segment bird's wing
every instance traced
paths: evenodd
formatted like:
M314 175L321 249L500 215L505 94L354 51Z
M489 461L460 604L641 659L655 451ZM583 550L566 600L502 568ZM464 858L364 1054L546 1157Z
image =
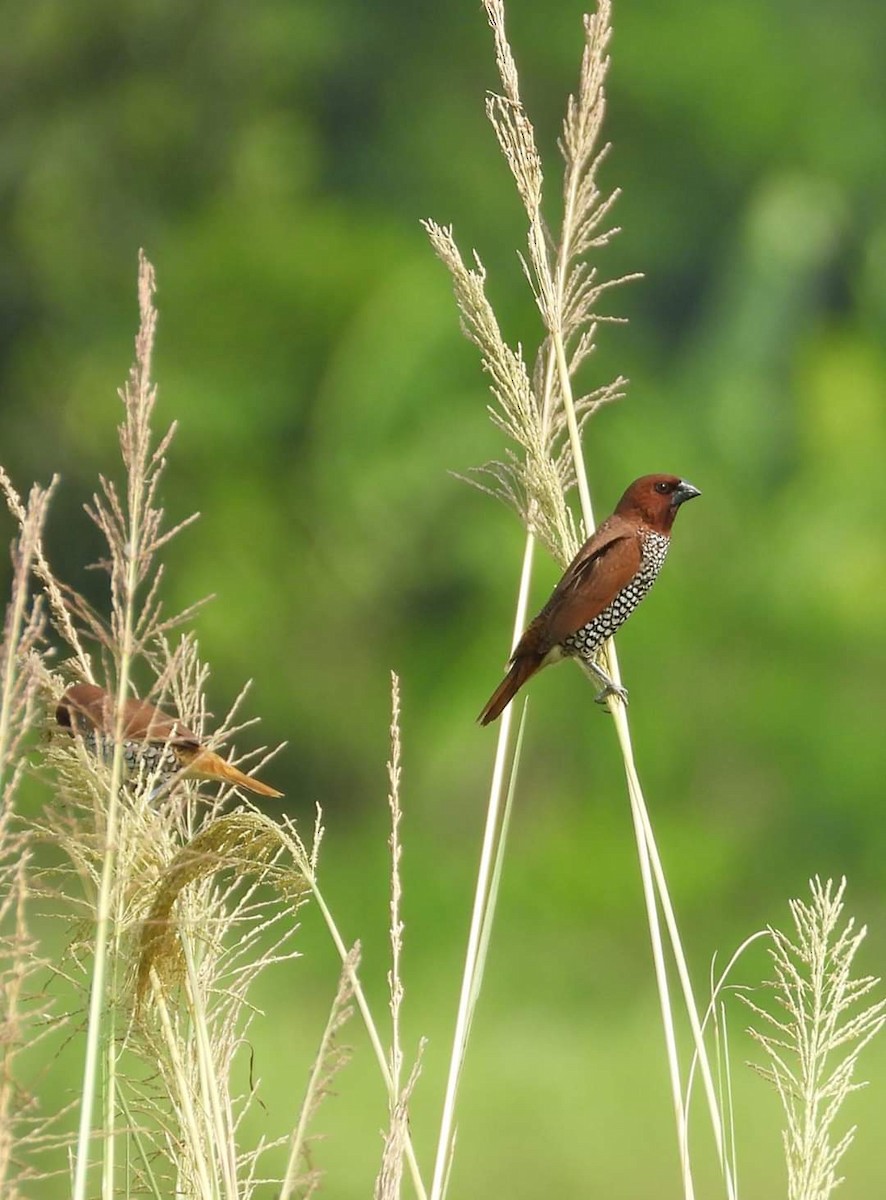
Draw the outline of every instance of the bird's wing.
M598 616L637 573L641 565L642 551L637 529L632 522L617 514L603 523L583 546L568 567L544 608L527 629L523 641L533 632L530 642L534 653L546 654L551 648ZM515 657L521 653L519 645Z
M90 684L76 684L69 688L63 696L56 713L57 721L64 727L72 727L71 714L75 717L75 724L83 728L83 720L106 735L113 736L115 731L115 700L106 690ZM181 723L147 702L131 699L126 702L124 712L124 736L132 739L170 743L182 746L199 746L199 739Z
M199 739L179 720L171 717L146 701L128 700L125 706L125 721L124 732L126 736L138 740L168 743L179 746L199 746ZM112 726L109 732L113 731L113 713L111 713Z

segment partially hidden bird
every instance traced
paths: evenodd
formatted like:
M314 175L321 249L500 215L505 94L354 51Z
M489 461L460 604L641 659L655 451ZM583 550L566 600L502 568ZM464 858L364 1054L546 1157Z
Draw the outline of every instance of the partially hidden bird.
M156 776L161 787L170 784L178 774L211 781L236 785L263 796L280 797L283 793L249 776L203 745L198 737L182 723L146 701L129 699L124 702L122 735L124 766L129 777L136 777L140 770L146 776ZM59 727L82 738L87 750L107 758L112 754L116 725L116 698L103 688L87 683L79 683L67 688L56 709L56 721Z
M625 698L625 691L613 682L594 660L600 646L620 628L651 588L667 556L673 522L680 505L702 493L694 485L674 475L656 474L640 477L627 488L612 515L600 524L574 557L544 607L526 628L511 657L507 674L478 717L481 726L496 720L520 688L541 668L569 657L580 659L604 687L597 698L601 701L614 692Z

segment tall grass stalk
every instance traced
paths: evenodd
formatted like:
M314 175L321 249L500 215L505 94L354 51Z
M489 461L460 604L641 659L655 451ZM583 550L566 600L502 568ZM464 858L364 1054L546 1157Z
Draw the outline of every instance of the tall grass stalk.
M521 100L517 70L505 30L503 0L483 0L493 33L502 94L490 96L486 108L528 217L527 256L521 260L546 332L531 378L520 353L506 344L485 293L485 273L476 255L474 268L466 266L449 230L429 221L425 223L435 251L451 272L465 332L480 351L495 403L489 415L522 453L507 449L505 460L482 467L472 481L514 506L527 527L512 647L525 624L535 540L538 535L564 566L577 550L579 536L564 498L570 485L577 485L584 534L594 529L594 518L581 441L582 424L603 404L622 396L625 381L620 378L576 399L572 380L595 346L600 297L623 280L601 281L587 262L588 253L605 245L617 230L606 226L617 192L602 194L596 176L608 148L600 145L611 23L610 0L602 0L595 15L585 18L585 44L578 91L569 100L560 143L564 163L563 220L555 242L542 216L542 166L532 126ZM625 768L661 1007L685 1195L692 1197L683 1089L659 913L661 907L674 955L700 1065L717 1148L730 1200L734 1191L724 1150L722 1122L678 930L636 767L625 708L618 696L609 698ZM505 710L500 728L432 1186L432 1200L440 1199L452 1151L455 1104L473 1011L479 989L481 929L488 928L491 867L502 839L501 796L507 772L510 709ZM604 650L609 676L619 681L618 657L611 641Z
M488 945L494 910L494 894L491 889L496 863L503 855L507 829L501 818L504 785L509 768L513 774L517 766L509 764L508 754L512 711L510 707L502 714L499 731L469 933L447 1081L444 1097L431 1192L431 1200L440 1200L445 1193L445 1183L454 1149L454 1118L460 1080L483 971L482 953ZM526 600L518 600L516 626L525 616Z
M478 965L474 980L475 991L471 1003L471 1016L473 1016L481 987L490 943L496 906L503 872L507 840L517 788L517 783L529 703L524 701L521 707L520 719L511 761L511 769L501 821L500 835L497 840L496 853L489 888L489 900L485 908L478 955Z
M694 1057L701 1075L720 1166L729 1200L734 1200L736 1193L729 1162L717 1092L680 935L663 867L636 768L625 707L618 697L610 697L610 709L614 716L624 761L640 862L668 1054L671 1065L672 1090L682 1086L677 1059L667 982L666 965L661 945L658 910L661 906L677 971L694 1045ZM679 1094L674 1090L674 1102L685 1184L691 1193L688 1140L688 1110ZM608 664L616 670L611 677L618 682L619 678L614 648L610 642Z
M305 850L288 818L282 820L282 835L290 848L323 919L349 980L355 1002L367 1032L390 1102L396 1103L396 1091L388 1055L355 967L350 960L350 954L330 908L319 886L316 870L316 852L322 833L319 811L314 843L315 851L310 856ZM404 1152L418 1200L427 1200L427 1193L408 1128L404 1134Z
M356 976L359 966L360 948L356 944L350 952L340 975L339 984L309 1077L305 1098L301 1106L291 1139L288 1158L279 1200L290 1200L297 1187L304 1200L311 1196L319 1183L318 1173L312 1170L308 1157L308 1127L334 1076L345 1063L347 1055L337 1044L338 1033L351 1016L352 978Z
M710 998L700 1024L700 1037L696 1042L690 1063L683 1102L687 1123L687 1143L690 1120L692 1094L700 1061L698 1043L704 1044L703 1040L709 1025L713 1025L717 1050L718 1072L717 1078L718 1092L717 1107L729 1131L725 1152L734 1193L738 1196L737 1162L734 1124L733 1119L731 1070L728 1054L727 1029L722 994L738 962L750 946L767 935L765 930L758 930L746 938L733 953L717 979L713 980L713 965L712 970Z
M402 1078L404 1059L401 1036L401 1010L405 992L401 971L401 960L405 925L402 916L402 884L400 867L402 852L400 829L402 814L400 799L401 770L400 683L398 676L391 672L391 703L392 711L390 732L391 752L387 766L389 783L388 801L391 818L391 833L389 841L391 856L391 887L389 933L391 953L391 966L388 974L391 1039L389 1058L391 1081L389 1096L389 1126L386 1134L382 1161L375 1185L375 1200L400 1200L403 1160L410 1142L408 1124L408 1104L419 1075L424 1042L420 1042L418 1056L405 1083Z
M404 925L401 914L402 888L400 869L402 850L400 831L402 812L400 805L401 758L400 711L400 682L398 676L391 672L391 753L387 766L389 782L388 802L391 815L391 833L389 841L391 856L390 940L391 954L391 966L388 974L391 1020L390 1072L392 1082L391 1115L400 1103L403 1057L400 1028L400 1019L404 990L400 968Z
M150 468L156 472L161 460L150 461L150 418L156 395L150 380L150 367L157 316L152 301L154 286L153 269L142 254L139 266L139 330L136 341L136 361L122 395L126 417L121 429L121 444L127 469L127 506L124 512L113 484L104 480L104 498L95 497L95 515L108 536L115 621L119 635L116 686L115 738L108 790L102 869L97 899L93 970L89 1001L80 1115L74 1173L73 1200L86 1200L92 1131L92 1118L99 1078L98 1070L106 992L109 934L112 928L113 884L116 869L119 793L123 779L124 707L128 694L133 657L136 616L136 592L145 568L145 518L152 490ZM110 1102L105 1119L105 1155L111 1169L103 1172L103 1195L110 1200L113 1187L114 1121L115 1105ZM109 1098L116 1094L114 1040L109 1036L106 1085Z
M38 651L45 632L45 615L41 601L30 593L30 578L55 481L47 488L34 487L23 503L5 472L0 469L0 484L20 528L11 548L12 588L0 642L0 1195L16 1200L24 1180L15 1163L23 1145L38 1143L41 1129L27 1113L28 1105L18 1077L18 1059L23 1049L41 1039L49 1023L49 1001L34 1002L27 994L37 972L46 965L30 932L29 911L31 836L16 823L16 799L24 768L22 752L27 734L35 722L38 703L36 681L27 664Z

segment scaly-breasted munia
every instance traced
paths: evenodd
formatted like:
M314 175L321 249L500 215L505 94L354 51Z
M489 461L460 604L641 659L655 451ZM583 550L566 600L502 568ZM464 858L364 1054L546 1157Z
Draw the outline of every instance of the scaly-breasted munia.
M495 720L527 680L540 669L565 657L580 658L604 686L598 699L614 692L624 695L595 662L596 650L621 627L650 589L667 555L671 528L680 504L701 494L693 485L673 475L655 474L636 479L625 492L612 515L600 525L575 556L544 607L526 629L512 655L508 673L479 716L482 726Z
M160 787L168 784L179 772L201 779L237 785L263 796L280 797L283 793L250 777L201 744L199 738L179 721L147 702L130 699L125 702L122 728L124 765L128 775L133 778L141 770L146 776L157 775ZM92 684L80 683L67 689L56 709L56 721L60 727L81 737L89 751L107 758L112 752L116 726L116 699L106 690Z

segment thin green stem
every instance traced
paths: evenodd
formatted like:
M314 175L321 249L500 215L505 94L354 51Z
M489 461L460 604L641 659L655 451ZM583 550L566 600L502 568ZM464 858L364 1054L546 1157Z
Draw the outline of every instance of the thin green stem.
M299 1181L299 1164L306 1146L309 1124L318 1098L322 1091L322 1080L328 1068L328 1060L334 1037L341 1021L348 994L345 990L343 977L329 1014L313 1064L295 1128L290 1139L290 1148L278 1200L290 1200L297 1185L304 1188L304 1181ZM346 985L350 988L350 977ZM349 959L355 956L353 951Z
M493 870L489 893L489 900L485 909L474 989L471 1004L471 1019L475 1010L481 987L487 957L493 922L504 864L504 857L515 795L528 709L528 701L523 705L512 757L510 775Z
M144 1139L137 1120L124 1094L119 1097L122 1111L127 1123L128 1131L135 1143L140 1158L142 1175L145 1182L155 1200L163 1200L160 1189L160 1185L155 1173L150 1150Z
M668 886L646 807L643 802L640 812L654 878L676 966L694 1042L709 1112L720 1165L723 1171L729 1200L735 1200L736 1191L726 1155L723 1127L711 1065L705 1044L704 1036L689 974L689 970Z
M387 1056L369 1007L362 985L349 957L349 953L340 934L331 912L320 891L313 874L306 862L301 862L300 867L323 917L349 979L355 1001L359 1009L381 1072L389 1096L393 1095L393 1082ZM418 1200L427 1200L427 1193L422 1180L420 1171L409 1131L405 1133L405 1152Z
M748 947L760 939L768 936L768 930L759 930L744 940L734 952L716 983L712 985L710 999L700 1026L702 1037L709 1022L713 1018L716 1027L716 1007L721 992L736 963ZM731 1077L729 1063L728 1048L724 1048L722 1057L725 1094L728 1105L730 1136L729 1160L734 1194L738 1195L735 1136L731 1098ZM699 1061L698 1049L696 1045L688 1072L684 1104L687 1115L687 1127L689 1123L691 1096L694 1084L696 1067ZM718 1099L718 1109L722 1112L725 1108L722 1099Z
M114 1194L115 1153L116 1069L116 1024L114 1006L110 1005L105 1058L106 1066L106 1075L104 1083L104 1143L105 1151L102 1166L102 1192L103 1200L113 1200Z
M197 1065L205 1116L211 1132L211 1143L215 1148L214 1159L220 1164L224 1190L227 1200L237 1200L238 1192L237 1184L236 1155L230 1128L225 1121L212 1051L211 1038L207 1025L207 1015L198 978L191 939L186 937L182 941L187 971L186 981L187 985L188 1008L192 1019L197 1052Z
M77 1143L74 1186L71 1200L86 1200L86 1193L92 1118L98 1074L102 1018L106 987L105 982L113 891L117 859L117 831L119 812L119 794L123 781L123 712L121 698L125 696L128 685L131 656L128 648L132 633L131 611L127 611L126 629L129 636L124 645L117 684L119 689L116 722L116 732L111 770L102 870L97 906L94 961L88 1012L86 1047Z
M559 331L552 332L552 337L560 386L562 393L573 459L582 515L586 535L588 538L595 527L595 523L584 460L580 432L576 416L568 367L563 339Z
M119 548L111 547L111 552L126 555L122 594L123 622L116 687L114 738L101 877L97 904L94 963L88 1011L87 1034L77 1145L73 1200L86 1200L92 1116L97 1082L103 1008L106 997L106 975L114 884L117 873L117 843L120 789L123 783L125 712L133 656L136 621L135 598L139 580L139 567L142 550L142 522L146 483L143 471L135 469L136 464L128 461L128 521L126 546ZM149 345L143 360L138 363L140 398L148 393ZM146 302L140 286L141 322L137 347L141 347L142 335L149 326L150 290ZM132 422L136 399L128 398L126 420Z
M657 890L672 947L704 1084L720 1164L725 1178L729 1200L734 1200L733 1182L725 1151L722 1121L681 940L637 771L625 705L616 694L607 698L615 723L623 759L634 823L667 1051L685 1192L688 1199L694 1193L688 1159L686 1111L683 1102L675 1032L656 902ZM590 532L594 524L580 435L576 418L567 361L562 338L555 332L553 336L585 528ZM606 648L608 672L616 684L621 681L615 645L611 639Z
M724 1176L729 1200L735 1200L736 1192L726 1153L722 1119L709 1058L703 1039L703 1030L693 992L687 963L660 856L645 803L640 790L639 797L641 802L639 810L656 886L677 969L701 1074L719 1160ZM618 706L624 712L623 705Z
M634 758L626 712L618 694L609 696L609 708L615 720L627 781L638 852L640 869L664 1030L685 1195L690 1200L694 1194L686 1147L686 1117L682 1102L682 1088L676 1044L676 1035L670 997L653 880L650 870L650 857L643 818L645 805ZM563 339L559 329L554 329L552 334L583 518L586 532L589 536L595 525L580 434L576 417L570 377ZM620 671L614 644L610 639L606 652L610 676L616 683L620 683Z
M178 1090L178 1105L185 1126L189 1131L189 1143L193 1150L195 1170L199 1181L201 1200L211 1200L218 1195L217 1188L213 1187L204 1151L204 1141L200 1124L192 1099L186 1067L181 1055L179 1044L169 1013L163 991L155 970L151 967L150 980L153 1000L157 1008L174 1072L181 1085Z
M502 833L500 818L504 785L508 774L507 763L512 715L512 709L509 705L503 712L500 722L481 853L451 1054L436 1154L430 1200L443 1200L452 1147L455 1107L478 988L476 977L485 928L487 941L491 914L487 914L491 881L497 854L497 844ZM512 636L512 648L516 643L526 623L535 540L532 534L527 534Z
M629 730L623 705L620 701L609 706L612 711L623 756L636 841L661 1011L677 1132L681 1169L686 1200L692 1200L694 1193L688 1150L688 1130L686 1112L682 1099L682 1088L675 1032L654 882L650 869L650 852L644 829L643 814L644 802L634 762ZM615 668L614 680L619 681L617 661L614 654L614 648L610 646L608 665Z

